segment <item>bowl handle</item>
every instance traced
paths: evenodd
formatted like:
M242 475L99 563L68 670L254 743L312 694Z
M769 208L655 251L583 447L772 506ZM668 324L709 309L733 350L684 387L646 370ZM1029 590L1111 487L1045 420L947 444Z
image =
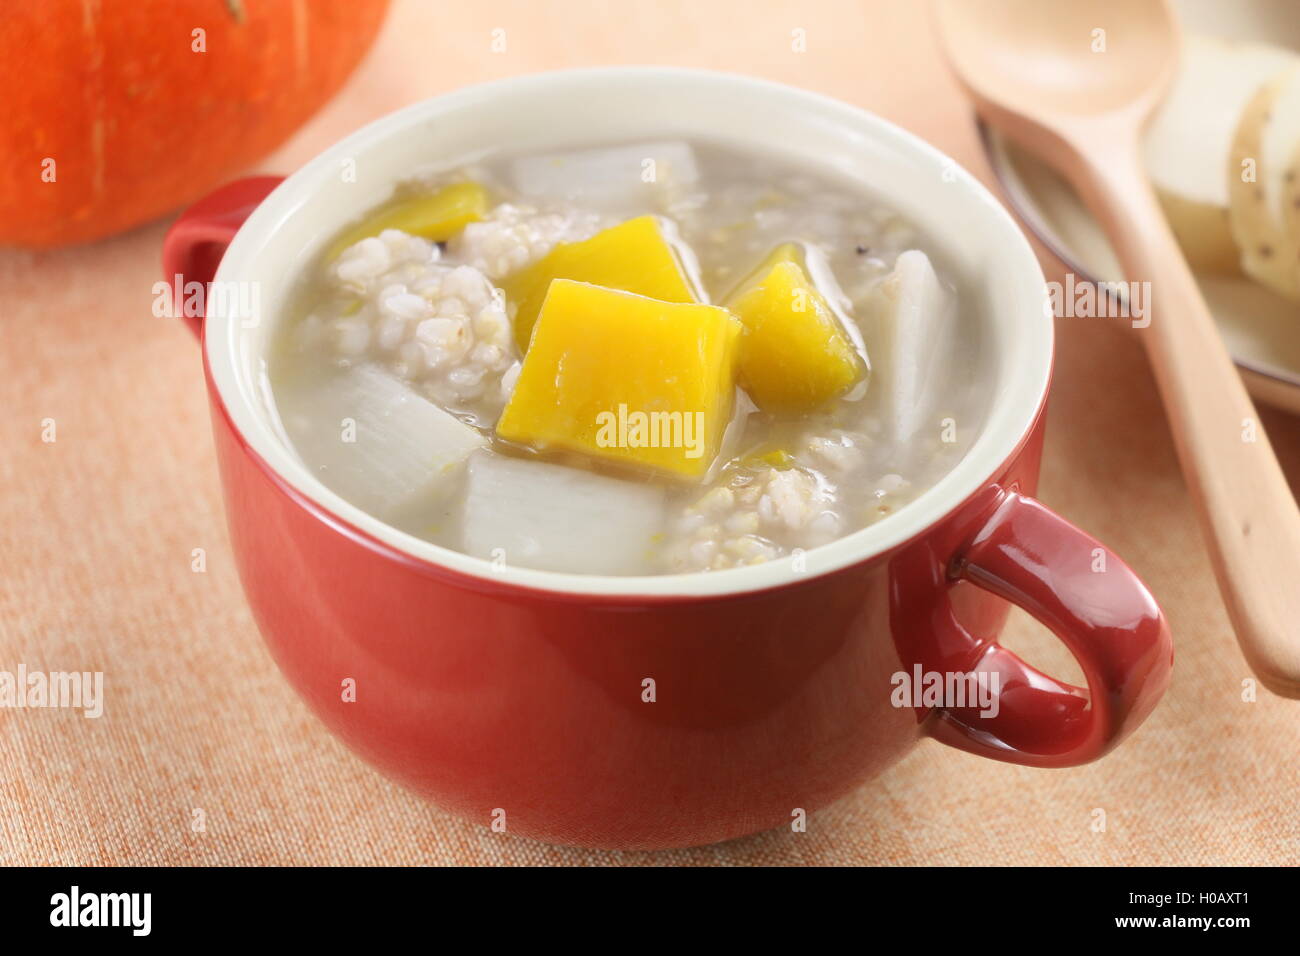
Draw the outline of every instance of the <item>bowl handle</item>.
M1077 527L1032 498L1005 491L984 524L947 566L947 591L965 580L1022 608L1050 629L1072 652L1087 679L1086 690L1041 673L998 642L978 642L964 631L950 631L933 647L946 646L948 661L979 654L969 673L997 698L997 706L937 707L930 716L926 732L943 743L997 760L1043 767L1079 765L1102 756L1136 728L1151 711L1169 684L1173 655L1170 631L1159 607L1141 580L1121 559Z
M283 177L264 176L241 179L219 188L187 208L168 230L163 242L162 258L164 275L168 281L174 280L175 309L194 333L201 338L203 314L185 307L189 297L184 291L188 283L199 282L204 284L203 303L207 302L207 290L227 247L242 224L271 191L283 181Z

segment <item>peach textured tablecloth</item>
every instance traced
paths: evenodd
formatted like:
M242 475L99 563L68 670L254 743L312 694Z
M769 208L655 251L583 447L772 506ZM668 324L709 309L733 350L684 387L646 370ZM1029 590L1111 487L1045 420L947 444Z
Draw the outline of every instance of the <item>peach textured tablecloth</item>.
M275 671L241 595L224 524L198 350L180 323L151 316L152 285L158 278L162 222L94 246L47 253L0 252L0 669L103 670L107 709L98 721L67 710L0 710L0 862L11 864L1133 864L1296 863L1300 841L1300 704L1269 695L1242 700L1248 670L1229 630L1140 343L1106 320L1062 319L1040 497L1120 552L1148 582L1169 615L1177 646L1174 681L1162 704L1136 736L1096 765L1056 772L1001 765L923 741L899 766L811 819L806 834L776 831L713 847L657 854L626 854L557 848L498 833L445 815L371 771L322 728ZM346 131L409 102L480 80L556 68L615 63L679 64L756 74L841 97L909 127L988 179L966 105L940 61L920 3L804 0L435 3L397 2L375 50L343 93L263 168L289 172ZM1015 611L1005 641L1043 667L1077 676L1072 660L1037 624ZM1264 409L1262 417L1294 484L1300 479L1300 420ZM506 30L507 51L489 52L493 28ZM191 571L191 551L206 549L207 573ZM41 442L41 421L57 421L57 442ZM806 30L807 52L791 51L794 29ZM195 808L206 815L205 833L190 828Z

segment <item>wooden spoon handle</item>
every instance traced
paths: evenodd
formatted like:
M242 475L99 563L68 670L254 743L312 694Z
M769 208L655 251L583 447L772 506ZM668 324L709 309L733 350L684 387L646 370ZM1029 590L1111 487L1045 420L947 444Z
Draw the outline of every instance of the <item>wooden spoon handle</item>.
M1107 232L1129 279L1151 283L1138 289L1148 310L1145 319L1134 322L1145 345L1165 404L1179 458L1206 537L1219 586L1242 651L1257 676L1273 693L1300 699L1300 513L1251 402L1143 171L1136 142L1122 135L1074 144L1082 159L1070 171L1078 189Z

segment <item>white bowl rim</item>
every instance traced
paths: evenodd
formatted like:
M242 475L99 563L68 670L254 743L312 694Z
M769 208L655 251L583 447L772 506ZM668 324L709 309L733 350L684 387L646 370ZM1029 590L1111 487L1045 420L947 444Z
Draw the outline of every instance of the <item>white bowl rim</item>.
M215 277L216 283L234 282L298 207L301 189L364 145L446 112L528 88L620 81L667 79L724 86L737 96L762 96L766 105L812 112L909 153L963 188L969 200L984 207L990 243L1004 243L1003 259L1039 284L1041 297L1025 302L1018 333L1027 338L1030 361L1014 368L1013 377L992 401L982 430L960 462L931 487L890 517L805 553L801 567L788 559L721 571L638 576L583 575L510 566L494 567L492 562L429 542L387 525L336 494L310 472L251 399L258 386L240 371L240 324L220 312L204 322L205 361L212 384L234 430L274 475L325 514L407 558L480 580L483 585L615 598L725 596L765 590L805 581L872 560L927 531L986 485L1015 454L1038 419L1050 381L1054 334L1040 265L1023 233L1005 208L978 179L919 137L863 109L825 95L752 76L677 67L628 66L539 72L468 86L415 103L377 119L335 143L285 179L249 216L226 250Z

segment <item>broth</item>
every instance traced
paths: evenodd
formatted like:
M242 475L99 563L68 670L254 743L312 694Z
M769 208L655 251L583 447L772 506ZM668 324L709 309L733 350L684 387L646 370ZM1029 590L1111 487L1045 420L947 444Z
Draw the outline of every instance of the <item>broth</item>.
M718 570L788 557L885 519L932 485L958 462L978 433L987 401L978 388L978 324L921 235L882 200L828 171L716 143L696 141L584 147L553 156L507 156L401 185L379 214L398 221L416 197L441 196L430 206L480 202L473 221L427 239L396 228L350 243L359 233L351 226L303 275L267 368L283 430L304 462L333 490L396 527L448 547L507 564L592 574L644 574ZM734 385L725 360L706 367L719 377L724 427L711 460L672 459L701 474L679 474L637 464L653 455L646 445L605 453L581 442L508 440L496 433L508 403L512 420L550 412L545 400L526 409L523 391L561 387L559 371L530 373L522 362L544 339L565 335L561 292L605 322L610 310L645 311L647 327L708 328L718 310L699 311L690 301L741 303L757 282L756 310L830 343L789 353L815 363L839 392L809 408L775 408L770 393L801 395L818 383L787 380L784 348L775 349L778 366L757 377L757 326L746 316L734 346L748 377ZM550 282L526 354L515 335L529 300L519 284L561 244L567 249L645 215L656 225L626 226L666 243L691 294L647 308L617 292ZM586 361L607 360L612 373L564 387L597 389L596 379L636 381L661 343L633 338ZM777 272L758 275L782 246L792 281L804 281L826 328L807 326L804 311L770 299ZM572 269L635 270L642 256L591 254ZM580 325L560 342L558 369L568 369L587 338ZM637 407L618 419L611 399L610 433L629 446ZM676 388L694 384L696 373L669 369L662 377ZM685 444L691 432L675 419L663 433Z

